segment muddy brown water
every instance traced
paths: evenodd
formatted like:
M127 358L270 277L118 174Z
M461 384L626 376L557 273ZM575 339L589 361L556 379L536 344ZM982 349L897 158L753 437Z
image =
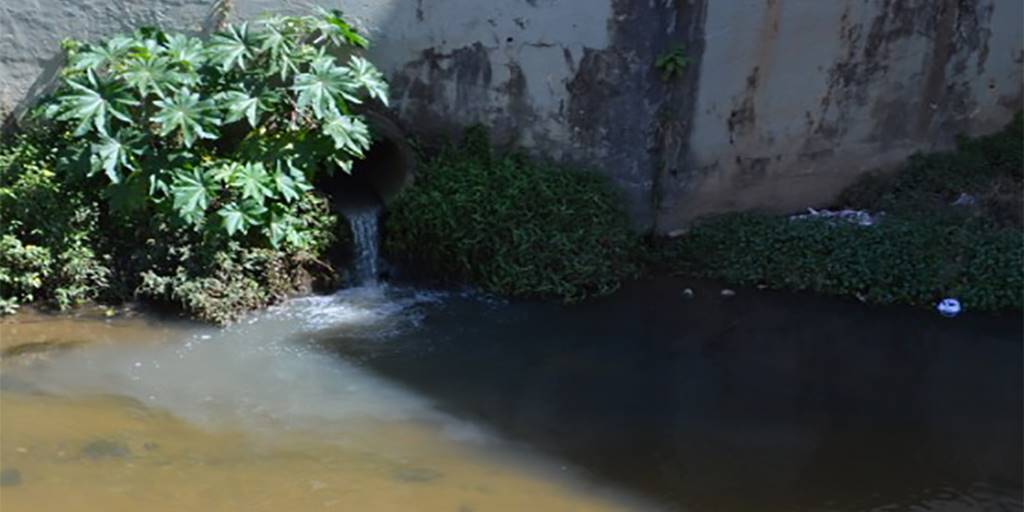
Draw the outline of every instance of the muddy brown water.
M844 301L743 290L726 299L712 285L698 286L694 300L681 297L686 281L662 280L630 285L613 297L576 306L498 301L473 294L394 287L348 289L332 296L296 299L225 330L135 316L23 314L0 323L0 508L4 512L30 510L375 510L469 511L658 510L731 511L1013 511L1022 509L1022 337L1019 319L971 315L948 320L926 311L869 307Z

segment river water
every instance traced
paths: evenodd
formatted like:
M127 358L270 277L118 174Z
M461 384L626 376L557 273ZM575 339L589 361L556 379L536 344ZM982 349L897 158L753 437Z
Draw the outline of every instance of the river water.
M494 300L477 294L391 286L352 288L330 296L299 298L223 330L135 314L110 318L86 312L74 317L24 313L0 325L0 508L5 512L36 510L318 510L529 511L598 510L791 511L1013 511L1022 509L1022 335L1019 319L966 315L950 320L927 311L873 308L843 301L743 290L727 299L712 285L664 279L632 284L612 297L576 306ZM679 291L694 286L697 298L685 299Z

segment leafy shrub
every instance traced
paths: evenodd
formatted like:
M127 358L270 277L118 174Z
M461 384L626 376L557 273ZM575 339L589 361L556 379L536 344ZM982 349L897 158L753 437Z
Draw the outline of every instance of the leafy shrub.
M685 237L669 246L661 256L674 273L711 277L742 285L762 284L774 288L811 291L828 294L856 296L868 302L928 305L949 296L958 296L967 308L977 310L1024 309L1024 233L1009 229L994 231L963 224L937 223L925 220L910 220L891 217L872 227L813 219L800 220L746 213L721 216L698 224Z
M384 250L391 259L410 262L437 277L471 282L489 291L512 296L553 297L571 301L612 292L624 278L636 272L633 256L637 241L618 202L603 179L593 174L561 169L551 164L534 162L517 155L500 157L492 154L487 132L479 127L468 130L462 145L445 149L440 155L424 163L414 184L387 210L384 222Z
M0 234L4 237L0 254L0 300L9 305L6 310L11 312L14 304L47 299L63 309L97 297L105 286L110 272L106 262L93 248L98 236L98 212L86 194L70 192L73 185L55 171L55 139L37 140L41 135L22 135L0 147Z
M372 63L353 52L368 45L336 12L323 11L317 16L268 17L257 23L232 25L206 41L149 27L93 44L65 42L68 58L63 85L43 113L46 118L69 124L71 143L88 175L104 174L107 195L115 209L150 211L197 230L218 231L230 238L246 238L251 246L306 248L312 241L296 215L296 200L311 189L315 173L337 167L350 172L353 158L361 158L370 145L369 128L350 106L371 99L386 102L387 85ZM340 64L332 51L344 54L346 64Z
M335 233L337 220L323 196L310 185L318 172L350 171L353 159L361 157L371 142L367 126L352 106L370 100L386 102L386 85L380 73L357 52L369 44L334 12L321 11L317 16L270 17L253 24L233 25L206 41L149 27L93 44L65 42L68 58L62 87L37 110L28 131L4 143L0 151L0 250L0 307L9 311L18 303L42 299L63 308L88 299L127 300L136 297L177 305L192 316L217 322L231 321L249 309L263 306L333 277L333 269L319 260L331 244L346 242Z
M198 319L222 324L237 320L244 312L270 305L297 291L310 291L314 277L308 272L308 263L314 263L309 255L284 253L270 249L245 250L234 243L230 247L207 254L190 254L187 248L171 248L170 253L180 259L170 272L160 273L153 270L144 271L138 291L139 296L158 302L176 305Z

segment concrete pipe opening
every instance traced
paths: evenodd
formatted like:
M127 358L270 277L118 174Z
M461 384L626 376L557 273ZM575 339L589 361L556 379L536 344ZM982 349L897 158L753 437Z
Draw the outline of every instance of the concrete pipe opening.
M333 209L342 213L359 210L372 209L387 205L407 186L411 184L414 178L416 161L414 152L408 142L405 132L384 115L374 112L365 112L363 116L373 136L373 142L364 159L355 160L351 174L337 169L333 175L320 180L319 187L330 196Z

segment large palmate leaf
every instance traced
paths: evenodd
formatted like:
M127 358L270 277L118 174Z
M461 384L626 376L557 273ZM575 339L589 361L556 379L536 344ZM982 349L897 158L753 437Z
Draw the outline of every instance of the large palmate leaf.
M313 186L308 183L304 174L290 165L290 159L284 166L279 159L276 164L276 168L273 177L273 182L278 194L287 202L291 202L298 199L302 193L312 190Z
M277 16L265 20L263 25L265 29L260 36L260 51L266 54L269 65L268 73L277 74L282 81L299 72L300 66L312 60L316 55L315 49L304 42L308 37L309 28L300 18Z
M164 98L165 93L188 82L185 74L172 68L172 61L168 58L149 55L151 56L126 59L120 76L128 86L137 90L140 96L144 97L151 93Z
M210 202L211 197L216 189L216 185L206 176L197 170L189 172L181 172L176 175L171 187L171 193L173 197L173 207L180 217L191 223L196 224L204 217L204 213Z
M58 119L68 121L79 121L73 135L80 137L94 129L102 135L107 134L111 116L130 124L127 108L138 104L123 85L106 78L99 78L91 69L86 72L86 81L67 80L68 91L58 97Z
M93 172L103 170L112 183L118 183L122 180L121 169L124 168L134 170L133 158L142 152L137 146L140 138L138 134L126 130L114 137L106 135L101 136L100 141L92 146Z
M337 115L324 124L323 131L334 140L336 149L344 151L349 154L360 158L364 156L364 151L369 149L371 140L368 126L358 117L346 115ZM344 165L343 169L349 172L348 168Z
M307 246L309 242L300 230L302 223L298 218L280 206L271 209L270 220L267 226L268 233L268 237L273 247L278 248L285 242L293 247L301 248Z
M353 56L349 62L349 68L351 69L355 82L366 90L370 97L380 100L384 105L388 105L388 86L381 72L372 64L367 60L358 56Z
M232 123L244 118L249 122L250 126L255 128L258 123L258 112L262 110L259 99L239 90L233 90L218 94L216 98L221 108L227 112L224 121L226 123Z
M161 137L179 130L186 147L191 147L197 138L211 139L216 138L216 127L222 122L217 116L217 110L212 100L201 100L198 93L193 93L187 88L180 88L171 96L154 101L154 105L158 107L158 112L150 119L159 125Z
M250 38L247 23L243 23L239 25L229 25L225 31L214 35L207 48L207 56L209 60L226 72L234 68L245 70L247 61L253 58L255 49Z
M67 66L70 70L80 71L93 70L94 72L105 68L115 66L123 58L129 54L134 46L138 45L138 41L131 37L125 36L117 36L110 39L104 44L87 45L84 50L77 52L70 56Z
M181 34L174 34L169 36L164 46L164 52L166 56L174 62L190 70L195 70L201 67L205 63L206 57L204 53L203 44L201 40Z
M262 163L257 162L253 163L247 163L237 168L234 173L231 179L231 186L241 191L243 197L257 201L262 203L263 199L274 195L273 191L270 187L272 180L271 176L267 173L266 169Z
M240 204L232 202L227 204L219 209L218 213L222 218L224 227L231 237L238 232L246 233L250 227L261 225L263 222L261 217L268 209L256 201L250 200L245 200Z
M358 87L349 69L336 65L331 57L322 54L313 61L308 72L297 75L292 89L298 93L297 106L301 109L311 109L318 119L322 119L334 116L340 112L336 102L336 96L341 95L348 98Z

